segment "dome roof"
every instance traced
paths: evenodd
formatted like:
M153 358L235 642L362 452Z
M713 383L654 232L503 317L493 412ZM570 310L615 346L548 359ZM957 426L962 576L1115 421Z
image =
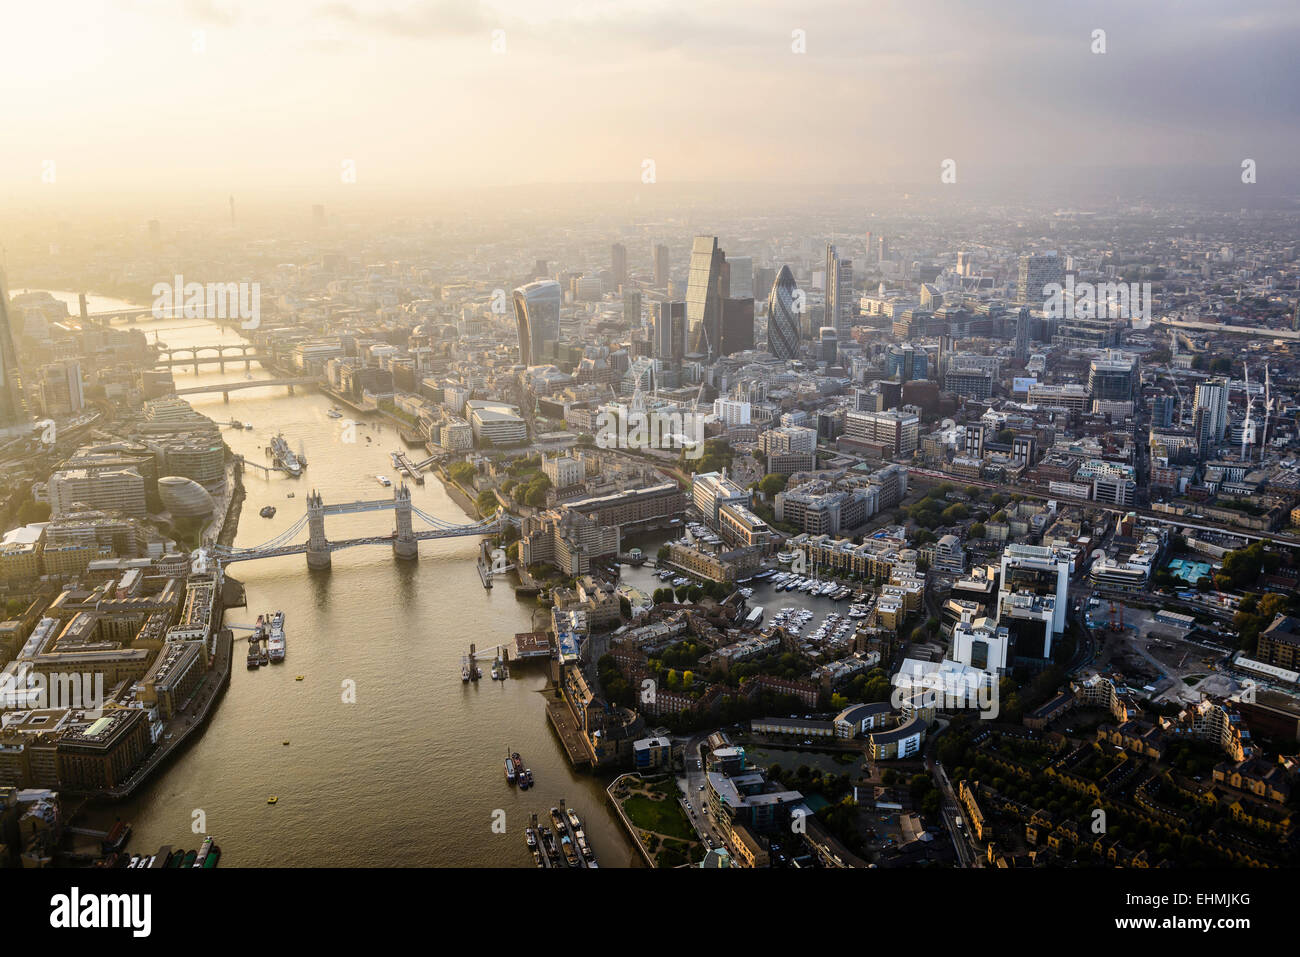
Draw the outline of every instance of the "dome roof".
M210 516L215 509L215 504L210 494L199 484L191 479L180 476L169 476L158 479L159 493L165 508L176 518L202 518Z

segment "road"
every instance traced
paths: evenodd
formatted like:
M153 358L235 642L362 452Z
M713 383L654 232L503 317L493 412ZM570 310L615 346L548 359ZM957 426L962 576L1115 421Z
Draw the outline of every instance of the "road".
M947 721L939 719L940 726L928 739L924 753L924 762L927 771L938 784L941 792L941 813L961 867L970 868L983 867L978 848L973 844L968 832L957 825L957 820L963 813L959 800L942 766L935 757L938 739L948 727Z
M701 748L709 733L700 733L687 738L683 745L684 771L676 778L684 794L683 809L702 842L709 848L726 846L722 830L713 821L707 805L707 792L701 789L705 784L705 775L702 765Z

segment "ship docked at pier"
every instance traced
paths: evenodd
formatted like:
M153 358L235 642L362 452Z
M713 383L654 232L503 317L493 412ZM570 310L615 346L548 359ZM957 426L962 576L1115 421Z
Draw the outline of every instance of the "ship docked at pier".
M304 463L301 458L290 449L287 442L282 434L278 434L272 438L268 451L279 469L294 477L300 476L302 472Z
M278 611L271 617L267 645L269 661L273 663L284 662L286 649L286 638L284 628L284 611Z

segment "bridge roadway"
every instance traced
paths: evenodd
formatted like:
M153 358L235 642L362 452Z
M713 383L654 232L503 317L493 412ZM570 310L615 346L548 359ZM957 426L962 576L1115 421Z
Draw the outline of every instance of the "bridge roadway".
M217 392L227 393L238 390L275 386L288 386L291 390L294 386L315 384L316 380L308 377L252 380L196 386L177 390L172 394L178 397L195 394Z
M224 565L242 561L307 553L308 542L267 549L214 549L211 554ZM496 531L495 525L484 528L469 526L450 530L434 529L415 531L412 536L416 541L423 541L475 535L491 534ZM331 552L357 546L384 544L392 544L397 537L394 531L386 535L361 538L327 541L327 547Z
M258 353L232 353L222 356L212 356L202 355L197 358L180 358L156 359L153 364L153 368L166 367L187 367L205 364L219 364L223 369L226 364L237 364L243 362L247 368L251 362L261 362L265 357Z

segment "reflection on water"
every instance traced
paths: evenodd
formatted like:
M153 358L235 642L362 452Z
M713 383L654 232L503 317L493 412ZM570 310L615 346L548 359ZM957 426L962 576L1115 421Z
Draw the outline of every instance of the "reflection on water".
M590 842L602 866L626 866L634 860L626 837L605 807L602 780L572 773L544 715L545 664L516 665L508 682L461 683L459 662L471 642L488 649L530 628L531 603L517 601L508 587L484 591L474 567L478 538L422 542L419 562L397 562L386 544L335 552L331 570L308 572L303 555L235 564L229 573L246 584L249 608L230 610L227 621L250 625L259 612L285 611L288 652L284 663L247 672L238 643L232 683L205 732L130 801L94 811L95 822L119 815L134 823L133 850L151 852L161 845L199 846L191 825L199 810L223 851L222 866L305 865L533 866L522 834L529 812L544 814L563 797L582 815ZM250 469L236 545L257 545L284 531L304 514L307 491L317 489L327 503L391 497L374 475L393 472L388 452L403 447L392 425L373 417L351 445L324 395L271 388L190 397L195 408L223 424L234 418L254 424L253 431L222 430L231 449L261 463L271 435L282 430L292 449L304 447L310 464L300 480ZM203 322L166 319L136 322L141 331L166 327L171 346L237 342L239 337ZM389 534L394 514L381 511L326 518L330 538ZM415 506L450 522L467 520L435 477L411 490ZM211 366L176 371L177 387L245 378L242 364L231 364L224 373ZM522 793L504 780L507 750L518 750L534 773L535 787ZM493 833L493 814L505 811L506 833ZM268 503L278 510L271 520L257 514ZM355 688L355 703L344 702L349 681Z

